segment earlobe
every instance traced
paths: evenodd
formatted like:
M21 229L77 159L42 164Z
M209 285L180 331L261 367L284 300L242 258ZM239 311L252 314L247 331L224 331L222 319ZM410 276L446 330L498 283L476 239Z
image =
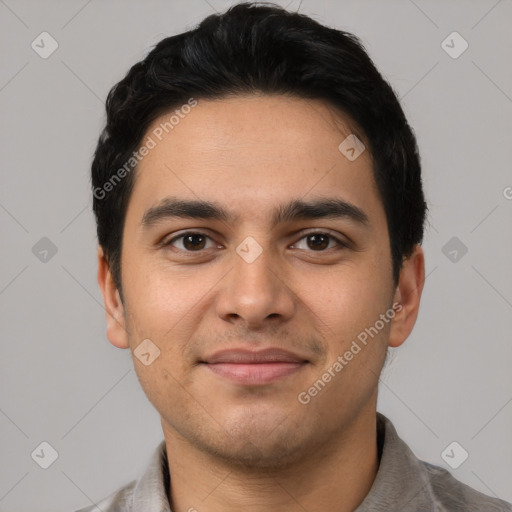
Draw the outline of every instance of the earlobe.
M421 247L417 244L409 258L405 259L402 268L398 285L393 300L394 304L400 304L402 307L395 307L396 314L392 321L388 345L395 348L401 345L411 333L417 319L425 277L424 253Z
M126 329L124 306L110 270L110 267L106 259L102 248L98 247L98 263L97 280L102 293L106 312L107 328L107 337L112 345L119 348L129 348L129 342Z

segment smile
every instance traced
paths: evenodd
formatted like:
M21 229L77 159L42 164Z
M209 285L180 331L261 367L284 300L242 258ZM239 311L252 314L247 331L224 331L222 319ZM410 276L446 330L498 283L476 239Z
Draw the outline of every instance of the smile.
M270 348L258 351L238 350L230 350L217 352L202 362L208 369L217 375L242 385L263 385L294 374L310 362L293 353L279 349Z

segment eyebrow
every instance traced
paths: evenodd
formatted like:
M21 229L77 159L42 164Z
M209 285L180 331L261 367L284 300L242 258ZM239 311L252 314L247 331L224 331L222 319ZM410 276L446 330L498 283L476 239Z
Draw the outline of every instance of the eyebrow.
M368 229L370 223L368 215L359 207L339 198L324 198L310 201L294 200L279 206L273 211L272 220L273 225L300 220L323 219L349 219ZM143 229L147 230L161 221L174 218L183 218L213 220L218 220L227 223L234 223L240 218L217 203L203 200L185 200L168 196L157 205L149 208L144 214L141 222Z

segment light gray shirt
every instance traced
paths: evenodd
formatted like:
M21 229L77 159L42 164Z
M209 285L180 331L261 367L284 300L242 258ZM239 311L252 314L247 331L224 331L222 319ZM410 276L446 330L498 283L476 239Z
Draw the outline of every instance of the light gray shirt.
M399 436L391 422L382 413L377 413L377 436L380 463L376 477L368 494L354 512L512 512L512 505L499 499L487 496L458 481L445 469L419 460ZM169 489L169 473L165 441L162 441L157 447L145 472L140 479L131 482L98 503L99 510L106 512L172 512L167 498ZM75 512L97 512L96 504Z

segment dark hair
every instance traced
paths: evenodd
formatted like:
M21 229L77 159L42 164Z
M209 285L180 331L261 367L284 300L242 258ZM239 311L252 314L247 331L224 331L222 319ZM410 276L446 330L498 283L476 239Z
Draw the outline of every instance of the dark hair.
M134 182L134 173L125 167L138 148L150 124L158 117L189 102L190 98L219 99L233 95L250 93L281 94L302 98L326 100L329 105L342 112L361 129L372 156L374 177L385 210L390 238L394 284L397 285L403 259L411 255L415 244L421 244L427 208L422 188L420 159L415 137L393 90L380 74L357 37L350 33L326 27L305 15L288 11L274 4L245 2L233 6L224 13L207 16L195 29L161 40L144 59L133 66L122 80L111 89L106 100L107 121L98 142L92 165L93 208L96 216L98 240L103 249L118 288L121 293L121 248L125 215Z

